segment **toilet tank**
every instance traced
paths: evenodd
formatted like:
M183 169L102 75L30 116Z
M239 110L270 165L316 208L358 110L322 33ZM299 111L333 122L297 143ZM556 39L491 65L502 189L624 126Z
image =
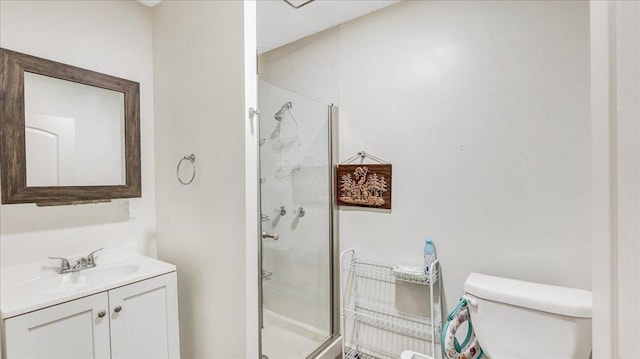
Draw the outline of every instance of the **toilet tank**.
M472 324L479 344L490 359L527 359L531 358L560 359L588 359L591 351L591 323L592 295L589 291L472 273L467 278L464 287L468 300Z

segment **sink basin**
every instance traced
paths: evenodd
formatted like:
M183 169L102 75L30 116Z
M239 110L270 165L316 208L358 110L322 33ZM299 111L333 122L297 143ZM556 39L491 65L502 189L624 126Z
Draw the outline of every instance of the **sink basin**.
M2 268L0 283L0 316L4 319L72 300L102 292L160 275L166 274L176 270L176 266L161 261L134 253L121 253L113 249L114 253L104 251L96 261L97 267L63 274L57 274L57 263L50 261L25 264L9 268Z
M120 264L122 265L99 266L81 271L55 275L45 274L33 277L24 282L14 284L11 288L20 292L27 293L36 291L45 294L71 293L98 286L102 286L128 276L139 270L139 265L133 264Z

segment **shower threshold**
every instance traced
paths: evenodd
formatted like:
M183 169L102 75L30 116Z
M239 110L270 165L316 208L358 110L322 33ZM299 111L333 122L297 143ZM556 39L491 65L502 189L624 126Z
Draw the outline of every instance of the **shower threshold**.
M330 336L329 332L318 329L270 311L265 309L264 314L264 325L262 330L263 340L262 354L262 359L278 359L305 358L315 350ZM287 343L287 345L282 345L282 343Z

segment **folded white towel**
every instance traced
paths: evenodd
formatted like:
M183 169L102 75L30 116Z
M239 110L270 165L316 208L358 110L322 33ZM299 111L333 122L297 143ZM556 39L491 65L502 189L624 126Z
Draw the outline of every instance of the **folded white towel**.
M414 276L425 276L424 269L424 268L417 266L397 265L393 267L393 272L400 274L404 274Z

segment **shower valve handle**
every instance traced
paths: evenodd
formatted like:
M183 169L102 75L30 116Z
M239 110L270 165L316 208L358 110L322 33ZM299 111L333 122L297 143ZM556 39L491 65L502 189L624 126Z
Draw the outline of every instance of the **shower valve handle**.
M278 233L274 233L262 232L262 238L264 239L268 238L272 238L273 240L277 240L279 239L279 235Z

